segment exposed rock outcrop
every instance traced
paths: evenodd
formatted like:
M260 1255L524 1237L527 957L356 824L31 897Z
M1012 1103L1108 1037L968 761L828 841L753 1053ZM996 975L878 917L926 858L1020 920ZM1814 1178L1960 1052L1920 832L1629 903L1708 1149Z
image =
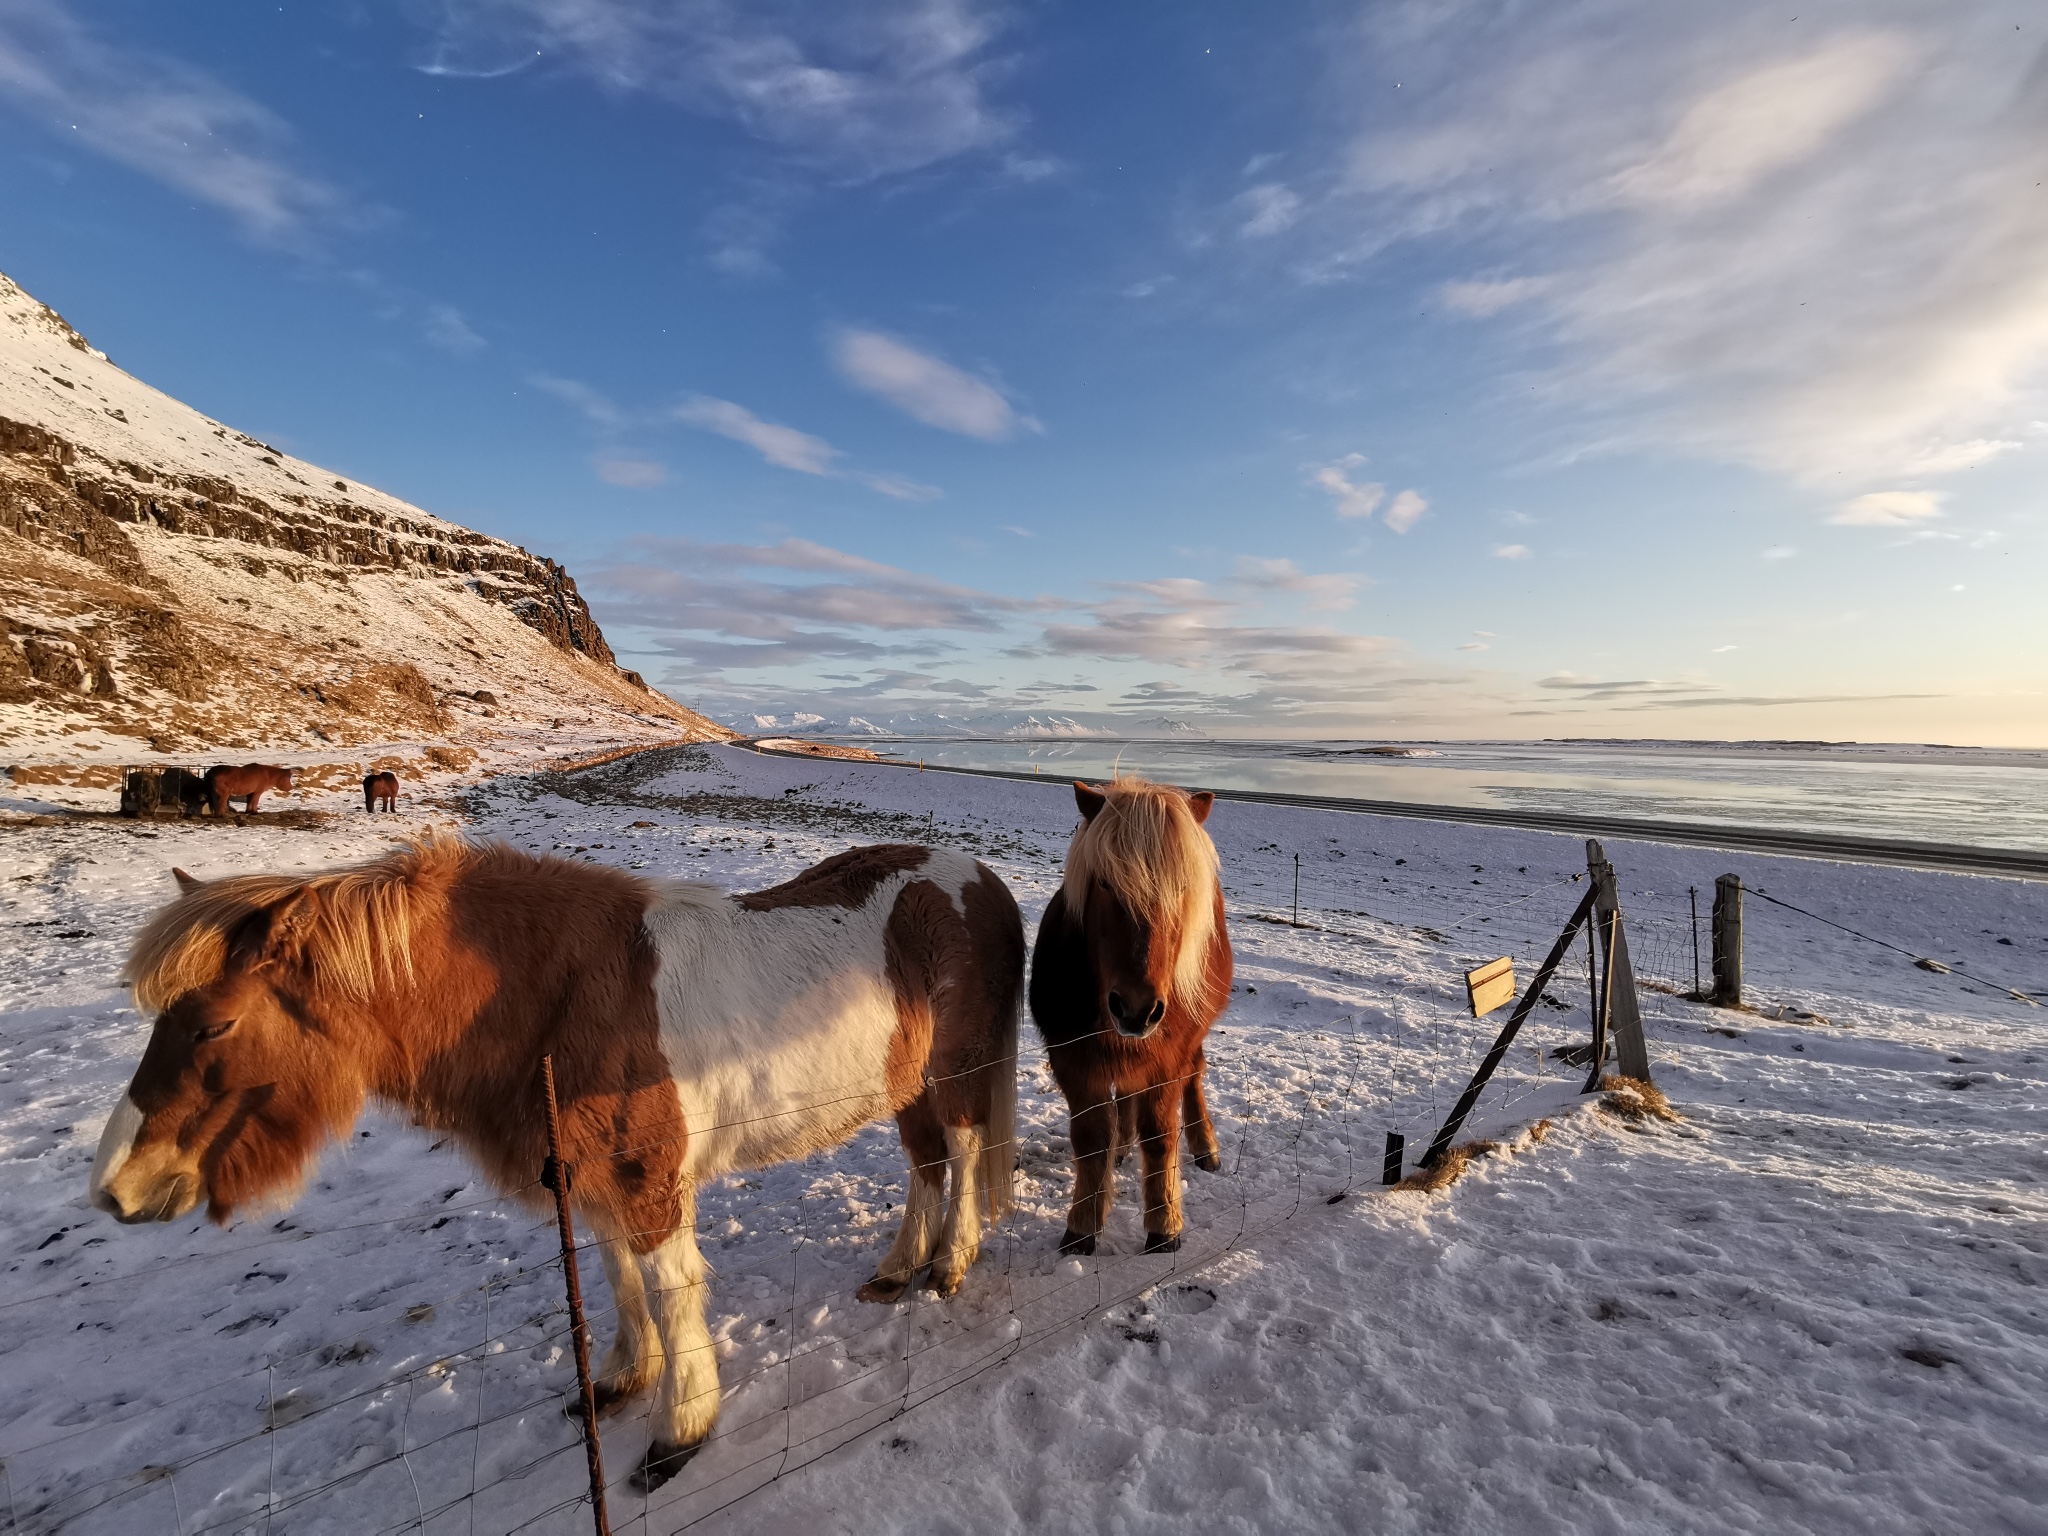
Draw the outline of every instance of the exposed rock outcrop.
M121 372L56 313L0 275L0 725L18 743L90 745L121 737L171 750L200 746L366 741L389 736L484 735L563 716L645 734L713 740L733 734L667 698L621 667L568 572L556 562L344 479L210 419Z

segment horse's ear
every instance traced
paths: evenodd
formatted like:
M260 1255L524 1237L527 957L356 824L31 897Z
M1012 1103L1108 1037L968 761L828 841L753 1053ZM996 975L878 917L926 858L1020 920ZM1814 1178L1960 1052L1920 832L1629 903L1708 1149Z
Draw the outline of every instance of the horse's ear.
M1078 780L1073 785L1077 805L1085 821L1091 822L1107 803L1107 797L1100 791Z
M310 887L302 887L273 909L267 952L274 955L299 946L310 932L322 909L322 903L317 891Z
M179 887L180 895L189 895L199 889L203 883L181 868L174 867L172 873Z
M247 969L265 961L278 959L297 948L309 932L321 909L320 897L310 888L302 888L271 907L254 912L237 927L228 942L229 964Z
M1197 791L1188 796L1189 808L1198 825L1205 824L1214 803L1214 793L1207 791Z

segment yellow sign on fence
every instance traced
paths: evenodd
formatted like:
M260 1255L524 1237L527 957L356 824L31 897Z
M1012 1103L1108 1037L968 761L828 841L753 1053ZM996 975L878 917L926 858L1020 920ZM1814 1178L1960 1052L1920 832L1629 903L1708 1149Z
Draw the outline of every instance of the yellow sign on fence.
M1513 1000L1517 991L1512 957L1503 957L1465 974L1474 1018L1480 1017Z

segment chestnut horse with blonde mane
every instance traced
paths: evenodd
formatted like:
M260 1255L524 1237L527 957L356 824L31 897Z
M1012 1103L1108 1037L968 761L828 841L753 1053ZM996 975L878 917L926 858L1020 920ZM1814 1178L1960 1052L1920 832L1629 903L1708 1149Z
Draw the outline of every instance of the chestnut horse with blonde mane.
M1092 1254L1111 1207L1114 1164L1134 1145L1141 1155L1145 1252L1177 1251L1183 1226L1178 1144L1183 1129L1196 1164L1210 1172L1221 1168L1219 1148L1204 1096L1205 1039L1228 1003L1234 974L1216 851L1204 827L1214 796L1121 777L1098 789L1076 781L1073 788L1084 821L1070 844L1062 885L1047 907L1034 948L1029 999L1055 1078L1069 1103L1075 1186L1061 1252Z
M1015 1057L1024 950L1018 907L997 875L964 854L901 844L851 849L774 888L740 895L492 846L427 841L368 864L316 876L252 875L199 883L178 871L184 894L144 927L127 964L137 1006L156 1017L138 1072L105 1128L90 1181L93 1203L125 1222L174 1219L204 1202L215 1221L302 1181L320 1145L345 1134L369 1097L459 1141L499 1187L537 1205L546 1141L540 1061L553 1055L574 1204L598 1239L620 1322L597 1387L602 1410L656 1387L652 1442L633 1480L650 1489L672 1477L710 1434L720 1402L714 1347L704 1325L706 1266L694 1241L695 1188L705 1179L830 1148L876 1117L894 1113L912 1170L901 1228L862 1299L894 1301L926 1264L941 1295L957 1289L977 1254L983 1216L1007 1209L1014 1165Z

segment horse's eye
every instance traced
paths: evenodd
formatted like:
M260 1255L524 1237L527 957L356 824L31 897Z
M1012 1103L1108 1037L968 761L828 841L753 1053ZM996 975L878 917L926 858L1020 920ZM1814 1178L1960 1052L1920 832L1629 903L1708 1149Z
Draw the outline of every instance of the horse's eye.
M234 1028L238 1020L230 1018L195 1030L194 1037L195 1042L204 1042L220 1038Z

